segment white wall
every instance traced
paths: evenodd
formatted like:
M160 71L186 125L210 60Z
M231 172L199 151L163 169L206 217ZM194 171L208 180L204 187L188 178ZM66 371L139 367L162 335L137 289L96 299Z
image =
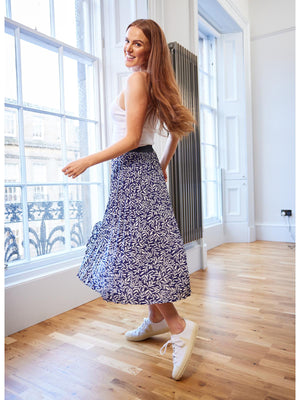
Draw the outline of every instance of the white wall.
M231 0L232 5L235 9L236 7L237 12L241 14L242 17L246 20L248 20L249 14L249 1L247 0ZM228 2L230 2L229 0Z
M289 232L288 223L289 221L294 235L295 215L295 92L295 22L294 18L295 12L294 0L250 0L249 7L251 34L252 92L254 151L256 232L258 240L293 241L292 236ZM281 217L280 209L292 209L293 216L288 222L287 217Z

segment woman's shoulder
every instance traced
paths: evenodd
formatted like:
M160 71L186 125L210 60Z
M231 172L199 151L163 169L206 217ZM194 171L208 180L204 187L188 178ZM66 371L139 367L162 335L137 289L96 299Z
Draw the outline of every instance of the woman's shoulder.
M148 77L148 72L144 71L135 71L137 72L133 72L128 78L127 82L127 86L141 85L145 87L145 88L147 87Z

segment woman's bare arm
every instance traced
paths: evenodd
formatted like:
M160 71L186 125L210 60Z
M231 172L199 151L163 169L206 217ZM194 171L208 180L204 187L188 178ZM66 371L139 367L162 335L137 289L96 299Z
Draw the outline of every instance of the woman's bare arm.
M76 178L88 168L94 165L110 160L138 147L140 140L147 110L148 100L146 81L146 75L142 72L135 72L128 79L127 86L125 93L126 123L126 136L114 144L103 150L72 162L66 166L61 170L69 177Z
M179 139L179 138L175 136L170 133L168 137L167 141L162 158L160 163L166 182L167 180L167 172L166 172L168 165L174 154L176 150Z

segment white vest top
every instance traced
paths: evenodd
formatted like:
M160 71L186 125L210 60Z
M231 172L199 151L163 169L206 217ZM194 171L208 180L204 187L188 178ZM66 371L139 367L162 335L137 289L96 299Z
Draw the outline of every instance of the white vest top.
M117 102L117 98L111 105L110 109L113 123L113 144L123 138L126 134L126 111L121 108ZM149 145L154 145L154 135L156 131L156 127L147 120L146 120L144 124L142 133L141 138L139 143L139 147Z

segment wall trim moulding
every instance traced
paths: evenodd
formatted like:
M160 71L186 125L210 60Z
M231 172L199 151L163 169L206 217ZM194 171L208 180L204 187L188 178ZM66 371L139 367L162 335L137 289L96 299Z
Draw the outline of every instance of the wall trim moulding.
M288 225L280 224L282 225L270 224L256 224L256 239L258 240L275 241L280 242L295 243L295 225Z
M267 33L266 34L256 35L252 37L251 36L251 41L254 41L262 39L268 38L279 35L294 31L297 29L294 27L295 26L280 30Z

